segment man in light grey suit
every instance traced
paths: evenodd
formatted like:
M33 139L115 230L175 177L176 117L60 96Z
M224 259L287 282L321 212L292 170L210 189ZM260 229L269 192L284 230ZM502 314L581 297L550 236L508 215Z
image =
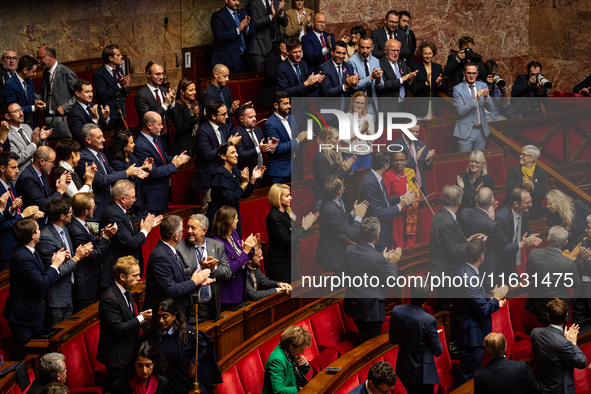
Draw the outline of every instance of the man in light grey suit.
M45 124L49 127L53 127L52 139L70 138L71 136L67 123L66 114L75 103L76 99L74 85L78 79L77 75L69 68L56 60L56 49L46 45L38 49L37 59L44 69L43 75L42 98L47 105L45 116Z
M478 66L473 63L466 63L464 66L464 82L457 85L453 88L453 98L457 111L458 115L453 135L458 138L459 150L461 152L485 149L486 138L490 133L487 121L487 117L484 110L492 111L492 101L489 97L489 90L487 84L476 80L478 76Z
M378 106L377 89L384 88L384 82L382 78L383 70L381 69L379 60L371 54L375 46L371 38L366 35L360 38L358 46L360 51L347 60L354 66L355 74L360 76L360 80L357 85L357 90L365 93L368 98L367 104L369 113L373 116L374 122L377 122Z
M33 162L33 158L38 146L47 145L47 139L51 134L53 130L47 130L45 126L41 129L37 128L33 131L30 126L24 122L24 111L18 103L13 102L7 104L4 108L4 119L9 125L8 137L10 141L10 151L18 155L19 173L23 171L27 166Z
M256 31L255 35L250 40L249 52L251 59L251 64L253 71L264 71L264 66L265 56L273 50L274 46L274 42L278 42L280 34L280 26L287 27L288 23L288 19L284 10L285 0L249 0L247 8L247 12L251 19L251 23Z
M205 238L205 234L209 226L209 220L205 215L197 214L191 216L187 224L187 237L176 246L177 251L181 255L184 266L185 273L189 276L193 274L196 270L207 269L211 270L210 278L215 279L215 282L207 286L201 286L197 292L199 303L198 315L199 321L209 320L219 316L221 312L221 303L220 286L219 281L224 281L228 280L233 276L226 256L224 243L210 238ZM193 312L190 320L194 319Z
M534 354L534 363L536 367L534 376L538 382L541 394L575 394L574 368L583 369L587 366L586 356L576 344L579 328L577 324L563 330L563 326L566 320L568 305L556 297L546 305L548 319L550 323L546 328L535 328L531 333L531 341Z

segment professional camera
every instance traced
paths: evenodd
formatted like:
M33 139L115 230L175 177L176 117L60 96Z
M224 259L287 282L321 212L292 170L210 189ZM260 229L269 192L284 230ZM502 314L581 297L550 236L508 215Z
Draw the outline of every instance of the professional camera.
M506 83L497 73L493 74L493 80L496 84L500 90L506 86Z
M473 50L470 48L468 47L464 49L465 59L469 61L473 58L474 54Z
M538 82L547 90L553 89L552 88L552 83L548 80L540 73L538 73L536 77Z

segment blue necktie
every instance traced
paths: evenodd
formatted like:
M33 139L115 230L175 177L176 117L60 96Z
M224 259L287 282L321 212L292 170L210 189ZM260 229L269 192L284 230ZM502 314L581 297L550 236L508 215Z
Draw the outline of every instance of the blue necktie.
M224 103L228 110L231 108L231 103L228 103L226 98L224 94L223 93L223 89L219 88L218 91L220 95L221 99Z
M241 41L240 46L240 50L242 54L245 50L245 43L244 38L242 32L240 32L240 39ZM233 12L234 16L234 18L237 28L240 24L240 21L238 17L237 11L235 11Z
M52 193L49 192L51 192L47 184L47 181L46 183L42 174L40 177L40 179L42 184L45 192L47 197L48 196Z
M201 286L200 293L201 302L208 302L210 299L210 286ZM205 248L202 246L196 246L197 258L198 260L197 263L200 271L200 263L203 257Z
M405 97L405 90L404 85L402 82L399 92L399 97ZM398 79L402 78L401 77L401 76L398 65L399 64L395 63L395 73Z
M299 83L303 82L302 81L301 75L299 67L299 63L296 63L295 65L296 73L298 80Z
M64 244L66 250L70 252L71 259L73 256L72 251L69 244L68 245L67 239L65 235L65 231L62 229L61 228L60 234ZM74 283L74 272L72 272L71 275L71 283Z

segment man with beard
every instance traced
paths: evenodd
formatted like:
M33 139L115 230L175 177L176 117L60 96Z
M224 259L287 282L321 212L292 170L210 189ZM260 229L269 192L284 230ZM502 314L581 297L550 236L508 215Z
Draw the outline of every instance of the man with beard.
M396 32L402 40L401 42L402 44L401 56L407 63L412 68L415 64L414 55L416 51L416 38L414 32L410 28L410 23L411 17L409 11L401 11L398 13L399 17L399 23Z
M374 119L378 119L378 108L377 89L384 87L384 80L382 79L383 71L380 66L379 60L371 54L375 46L370 37L366 35L360 38L358 46L360 50L347 61L354 66L354 73L360 77L357 87L357 91L361 91L365 93L368 98L367 105L367 112L372 115Z

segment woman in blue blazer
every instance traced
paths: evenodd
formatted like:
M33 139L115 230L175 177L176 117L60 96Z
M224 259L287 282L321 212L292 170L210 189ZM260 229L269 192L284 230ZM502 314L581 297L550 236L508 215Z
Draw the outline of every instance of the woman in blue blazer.
M421 97L421 99L412 99L413 114L418 117L429 119L436 117L441 116L441 104L439 93L445 93L446 89L445 82L443 76L443 69L441 65L431 61L437 53L436 45L428 41L419 44L418 51L423 61L412 68L413 71L419 71L412 86L413 98ZM431 99L427 101L427 97Z

